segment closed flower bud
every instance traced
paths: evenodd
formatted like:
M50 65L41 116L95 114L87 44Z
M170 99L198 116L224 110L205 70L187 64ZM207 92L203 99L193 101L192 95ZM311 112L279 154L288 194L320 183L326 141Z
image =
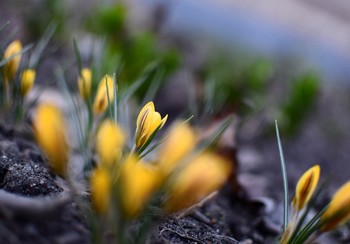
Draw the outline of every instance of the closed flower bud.
M156 130L162 128L166 121L168 116L167 115L162 119L160 114L159 113L155 111L155 108L153 102L149 102L143 107L138 116L136 124L136 130L135 137L136 145L138 148L143 146L149 139Z
M314 192L318 183L320 174L320 169L319 165L315 165L303 174L301 178L299 180L296 187L296 194L293 200L293 205L295 209L299 211L304 208L304 206L308 203Z
M98 168L93 171L90 180L91 194L91 198L92 204L95 210L98 214L103 215L107 213L110 205L111 186L111 182L109 173L106 169L102 167L103 168Z
M125 215L130 218L134 218L141 213L152 196L158 188L160 184L159 169L140 160L135 156L131 154L122 165L121 170L120 179L120 183L122 188L121 195L122 193L121 199Z
M81 74L78 80L78 85L79 93L82 99L85 101L90 97L91 93L92 75L91 70L87 68L83 68L85 69L82 69Z
M161 147L159 155L159 164L164 175L165 176L169 175L181 160L185 158L195 147L197 142L196 135L193 129L186 123L182 124L178 123L173 126L174 127L170 130L169 135Z
M99 157L100 162L109 166L113 165L116 161L120 159L122 151L121 149L125 142L125 136L121 128L112 121L106 119L101 125L98 130L96 138L96 150Z
M20 90L22 97L25 97L27 93L31 90L34 84L35 79L36 75L36 71L32 69L27 69L22 72L21 79Z
M110 75L105 75L101 80L98 86L97 91L93 105L93 110L95 114L99 115L103 113L107 108L109 104L108 103L108 96L112 104L114 97L114 84L113 79ZM107 86L108 88L108 94L107 91Z
M10 58L12 55L13 57L3 66L3 70L6 83L7 82L15 77L15 76L20 64L21 58L21 54L19 54L22 50L22 45L20 41L16 40L9 44L4 53L4 59ZM13 56L13 55L15 55L17 56Z
M350 181L349 181L338 190L334 195L329 205L326 210L321 217L321 222L325 223L321 226L320 230L325 232L334 229L350 220Z
M42 104L37 107L35 116L33 120L33 124L36 138L39 145L42 149L46 155L49 161L51 167L54 172L64 177L66 176L67 172L67 167L69 148L66 139L66 127L65 122L63 116L59 110L55 106L48 104Z
M176 212L189 207L194 204L200 201L211 193L219 189L226 181L230 173L230 164L222 158L212 153L203 153L190 162L176 175L173 183L170 188L169 196L165 203L164 207L167 212Z

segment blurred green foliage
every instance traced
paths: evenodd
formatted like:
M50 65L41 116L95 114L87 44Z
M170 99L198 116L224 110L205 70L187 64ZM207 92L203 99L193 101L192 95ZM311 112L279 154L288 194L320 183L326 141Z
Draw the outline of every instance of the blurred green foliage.
M280 119L282 127L287 134L294 134L301 125L304 119L310 112L314 104L320 89L320 85L319 79L316 74L312 73L307 73L298 77L291 85L290 91L287 98L285 102L281 108L281 117Z
M162 77L161 80L164 82L167 78L180 64L180 56L177 49L166 45L161 48L156 34L150 30L146 30L135 34L130 33L127 24L128 10L124 4L119 3L112 6L104 7L98 7L96 11L91 16L87 18L86 24L87 30L97 35L101 36L105 39L104 58L100 64L101 73L108 73L117 72L120 88L130 85L137 80L144 69L153 62L158 65L157 71L146 80L138 90L136 94L139 98L143 97L151 85L154 78L161 73ZM119 65L110 66L115 64L120 61Z
M315 73L305 72L300 74L295 71L287 72L285 68L267 59L251 58L236 56L229 51L219 50L210 55L206 62L198 73L199 78L202 82L204 92L200 99L203 106L202 116L215 116L225 113L236 113L245 118L248 116L262 114L272 122L276 119L279 119L280 129L283 133L291 135L296 133L310 113L313 106L316 102L320 87L320 79ZM233 55L226 55L230 53Z
M215 116L216 114L226 110L227 111L235 112L243 115L249 112L254 108L258 108L254 105L259 103L268 92L267 89L271 83L274 72L273 64L268 59L256 59L252 61L232 59L227 57L227 56L215 57L209 59L208 63L204 65L203 70L200 74L204 83L205 91L203 99L206 106L204 113L208 113Z
M42 1L38 1L33 3L29 9L24 10L24 14L26 29L31 38L36 41L40 40L44 34L48 27L49 23L55 24L56 28L54 36L54 39L62 39L67 31L66 29L67 15L67 7L63 0L44 0ZM26 0L23 4L28 4Z

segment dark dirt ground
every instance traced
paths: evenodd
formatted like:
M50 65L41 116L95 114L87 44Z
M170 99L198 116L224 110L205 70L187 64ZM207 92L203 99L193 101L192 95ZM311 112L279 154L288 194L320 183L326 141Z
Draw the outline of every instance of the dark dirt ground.
M149 243L238 243L238 240L254 240L262 244L267 235L274 236L278 233L266 227L261 217L263 205L257 203L247 202L234 196L229 189L225 189L209 201L182 217L177 216L163 217L155 229ZM20 133L9 126L0 126L0 190L32 199L41 199L45 197L53 198L63 191L56 180L56 176L51 173L46 162L35 145L27 134ZM16 211L16 204L7 208L0 205L0 243L90 243L88 227L73 201L56 208L54 212L41 214L37 216Z

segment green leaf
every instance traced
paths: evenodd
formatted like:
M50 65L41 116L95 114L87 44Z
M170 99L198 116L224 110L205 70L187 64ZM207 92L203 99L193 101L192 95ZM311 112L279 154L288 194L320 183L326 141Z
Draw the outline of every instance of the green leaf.
M282 145L279 133L278 124L276 119L275 122L276 135L277 139L280 158L281 167L283 179L284 197L284 206L283 225L283 233L287 227L289 221L288 218L289 210L288 206L289 202L288 192L288 182L286 166L284 156Z

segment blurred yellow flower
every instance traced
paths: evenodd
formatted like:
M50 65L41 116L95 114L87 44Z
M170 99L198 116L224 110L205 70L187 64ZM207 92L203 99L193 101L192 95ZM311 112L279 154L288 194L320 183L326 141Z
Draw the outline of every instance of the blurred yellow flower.
M94 207L97 213L102 215L107 213L110 205L111 186L111 182L109 172L104 168L96 168L92 173L90 180L91 194L91 200Z
M47 156L51 167L53 171L62 176L65 177L67 173L67 167L69 148L66 139L66 127L64 119L59 109L54 106L50 104L42 104L37 107L35 116L33 120L33 124L36 137L38 143Z
M79 95L80 93L81 98L85 101L90 97L91 93L92 74L90 69L86 68L83 68L81 72L81 76L79 76L78 83Z
M122 151L121 149L125 142L125 136L121 128L112 121L110 120L105 120L98 129L96 139L96 150L100 160L102 163L110 166L114 164L118 160L120 159Z
M320 229L322 231L328 231L334 229L350 220L350 181L349 181L340 188L334 195L331 202L330 203L326 210L321 217L321 223L324 222Z
M315 165L303 174L301 178L299 180L296 187L296 192L295 196L293 200L293 207L297 210L299 211L304 208L304 206L308 203L314 192L318 183L320 174L320 169L319 165Z
M31 90L34 84L35 79L36 75L36 71L33 69L25 69L27 70L23 70L21 77L20 91L23 98L24 97L25 97L27 93Z
M180 122L175 124L171 130L170 129L169 135L163 144L160 150L159 155L159 164L164 175L165 176L169 175L181 160L195 148L197 141L197 137L194 131L188 123L182 123Z
M135 217L142 212L151 197L159 187L160 183L159 170L152 165L147 164L139 159L135 156L131 154L121 166L120 183L122 188L121 195L122 193L121 199L124 210L127 217L131 218Z
M167 115L161 119L161 115L159 113L155 111L154 103L153 102L149 102L143 107L138 116L136 124L136 131L135 136L136 146L138 147L142 147L156 130L159 126L159 129L162 128L165 123L167 119L168 115Z
M114 95L114 82L112 77L108 75L105 75L101 80L98 87L93 106L93 110L95 114L99 115L103 113L107 108L109 104L108 103L108 96L109 98L111 103L113 103ZM107 86L108 88L108 94L107 91Z
M196 157L193 161L189 162L183 169L179 171L170 187L169 196L165 203L164 207L166 211L172 213L186 208L198 202L216 190L218 190L226 181L230 173L231 169L229 162L215 154L206 152Z
M20 41L18 40L14 40L5 50L3 59L5 59L9 58L14 55L16 55L6 63L3 67L4 77L6 82L13 79L15 76L20 64L21 58L21 54L17 54L22 51L22 45Z

